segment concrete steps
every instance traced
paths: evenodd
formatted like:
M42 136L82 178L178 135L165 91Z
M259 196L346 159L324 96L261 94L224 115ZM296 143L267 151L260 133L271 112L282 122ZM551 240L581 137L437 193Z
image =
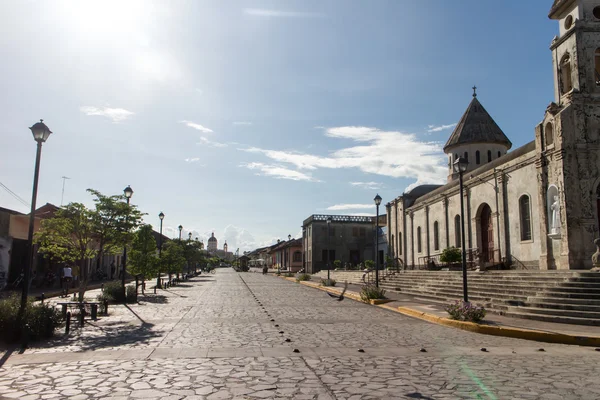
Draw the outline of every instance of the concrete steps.
M475 303L484 305L489 311L517 317L556 322L590 325L600 325L600 273L581 271L492 271L484 273L476 272L468 272L469 299ZM379 285L388 290L397 291L432 301L445 304L462 299L462 273L458 271L407 271L388 276Z

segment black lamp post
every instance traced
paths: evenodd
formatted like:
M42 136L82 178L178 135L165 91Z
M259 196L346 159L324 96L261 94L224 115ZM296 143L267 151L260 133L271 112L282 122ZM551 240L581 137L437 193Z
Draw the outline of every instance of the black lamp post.
M192 232L189 232L188 235L188 248L191 244L192 234ZM189 259L188 262L188 268L187 273L190 274L191 265L191 261Z
M163 222L164 216L165 216L163 212L160 212L158 216L159 216L160 221L160 225L159 246L159 264L157 280L156 285L157 288L161 288L161 273L160 269L161 267L161 263L162 241L162 232Z
M36 202L38 185L41 154L42 145L48 138L51 132L41 119L40 122L35 123L30 129L37 144L36 157L34 172L34 176L29 225L27 251L27 258L25 268L23 272L22 294L19 315L20 319L24 316L27 300L30 282L31 271L33 262L33 236L35 217Z
M329 216L327 218L327 224L328 230L327 228L328 235L328 239L327 260L327 275L328 285L330 281L330 253L331 235L330 230L331 226L332 218L333 217Z
M288 263L287 268L288 272L291 271L291 256L290 251L291 253L291 234L288 234L288 252L287 252L288 257L287 258L288 260L287 265Z
M463 294L464 302L468 302L467 275L466 257L465 234L464 209L463 182L463 174L467 169L469 163L465 158L459 157L453 164L454 169L459 175L460 198L461 218L461 237L462 257L463 289Z
M379 256L378 252L379 252L378 248L379 234L379 207L381 203L382 199L378 194L377 194L374 200L376 207L376 222L375 226L376 236L376 246L375 259L376 257L375 265L376 269L375 274L375 284L377 288L379 285Z
M126 272L127 250L127 244L125 240L123 252L122 269L122 283L123 299L124 305L126 302L126 295L125 278ZM129 185L124 189L124 194L127 200L127 204L129 208L130 200L133 194L133 191ZM130 227L127 226L128 222L128 216L129 212L128 208L125 223L128 232Z
M181 239L183 227L184 226L180 225L178 226L179 234L179 242L181 242Z

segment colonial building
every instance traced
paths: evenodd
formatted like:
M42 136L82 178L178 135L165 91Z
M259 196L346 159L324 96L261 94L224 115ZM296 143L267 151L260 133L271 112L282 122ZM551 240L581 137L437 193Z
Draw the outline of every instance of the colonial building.
M280 242L269 250L269 254L271 259L271 265L275 268L286 271L297 272L302 269L303 264L302 255L302 240L292 238L289 240Z
M305 264L305 268L308 273L315 273L321 270L327 269L327 262L331 263L329 268L333 269L333 261L340 260L343 266L356 266L368 259L375 260L375 217L359 216L327 215L312 215L303 222L303 248ZM386 222L385 216L380 216L379 224L385 226ZM381 260L387 245L382 243L380 256Z
M444 147L448 160L448 183L442 186L432 185L419 186L388 203L388 229L391 253L409 265L423 265L451 246L461 247L461 218L458 176L453 170L453 164L459 156L468 159L469 165L464 175L465 243L472 263L483 266L504 262L540 269L579 269L591 267L591 256L595 250L593 240L598 236L600 221L600 2L589 0L555 0L548 16L559 24L559 35L553 39L550 47L554 73L554 100L547 108L531 142L509 153L512 144L479 101L475 91L472 100Z

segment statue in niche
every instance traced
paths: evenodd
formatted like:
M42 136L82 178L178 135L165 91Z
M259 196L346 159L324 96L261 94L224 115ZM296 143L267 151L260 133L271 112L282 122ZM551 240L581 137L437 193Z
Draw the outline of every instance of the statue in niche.
M596 253L593 254L592 259L593 268L591 269L594 271L600 271L600 238L598 238L594 240L594 244L595 244L597 248Z
M560 234L560 205L558 200L558 196L555 195L553 198L553 202L551 206L552 214L552 218L551 233L554 234Z

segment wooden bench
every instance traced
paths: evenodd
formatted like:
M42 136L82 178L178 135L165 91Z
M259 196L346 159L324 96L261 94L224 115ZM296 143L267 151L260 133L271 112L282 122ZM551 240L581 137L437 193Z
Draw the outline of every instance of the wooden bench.
M98 307L100 303L94 302L60 302L56 303L62 307L62 314L65 319L67 315L67 308L76 308L80 310L82 317L82 321L85 314L85 307L89 305L91 309L91 320L97 320Z

